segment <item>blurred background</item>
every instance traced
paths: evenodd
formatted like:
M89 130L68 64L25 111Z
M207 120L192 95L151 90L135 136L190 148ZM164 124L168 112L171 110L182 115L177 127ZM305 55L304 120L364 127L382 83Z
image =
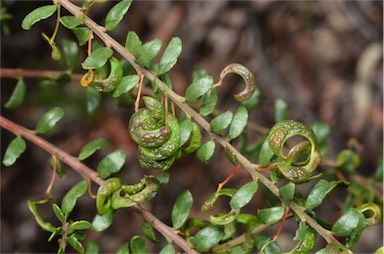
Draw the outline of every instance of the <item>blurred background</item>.
M110 34L123 45L128 31L135 31L144 43L159 37L165 46L173 36L179 36L183 43L183 50L178 62L170 73L174 90L182 95L192 79L192 71L197 68L204 69L217 80L222 69L229 64L236 62L245 65L254 73L260 93L259 105L250 114L250 120L255 124L269 128L274 124L274 104L276 99L283 99L289 107L289 118L311 124L319 120L330 126L327 159L335 160L339 152L353 143L363 161L357 172L363 177L370 177L378 167L383 151L383 1L169 1L134 1L123 22ZM17 80L1 77L1 115L33 130L41 114L53 106L62 106L66 115L54 130L43 137L72 155L77 155L84 145L95 138L104 137L111 145L84 162L92 168L108 153L121 147L129 158L119 175L128 183L134 183L150 172L140 169L136 160L136 145L129 137L127 125L132 108L119 107L110 95L103 96L102 105L94 115L87 115L84 90L77 81L56 88L38 79L25 78L27 89L26 102L15 111L3 108ZM43 199L45 190L50 180L49 155L29 142L26 152L12 167L1 169L1 252L39 253L56 252L57 242L46 243L49 235L39 228L27 208L26 201ZM55 17L39 22L29 31L21 30L21 22L25 15L37 7L48 3L48 1L2 1L2 5L13 18L6 21L9 33L2 28L1 41L1 68L18 68L38 70L62 70L66 68L65 61L55 62L50 58L50 47L41 37L41 32L51 35L55 24ZM188 188L194 196L194 206L190 215L199 217L208 216L198 208L230 173L234 167L224 157L223 148L218 148L208 165L202 165L193 154L182 157L169 171L171 175L170 182L146 208L170 226L170 214L177 194ZM141 218L127 209L116 212L115 223L103 233L89 233L87 240L94 239L100 246L101 252L113 252L135 234L141 234ZM232 75L224 80L224 84L219 90L219 110L235 109L239 106L232 95L243 88L242 80ZM372 253L382 245L382 224L366 230L354 250L359 253ZM334 222L340 217L340 203L344 202L346 190L337 190L331 198L330 203L317 209L318 214ZM78 174L64 165L68 178L56 180L53 190L53 201L58 202L73 184L81 180ZM91 220L96 211L93 199L82 197L72 217ZM298 225L293 221L287 223L278 241L285 252L296 244L292 240ZM88 15L102 25L106 14L116 2L93 5ZM242 168L229 183L228 187L239 187L252 179ZM258 193L246 212L255 213L257 209L265 207L263 193ZM1 133L1 157L7 145L14 136L2 128ZM56 42L60 48L62 38L77 39L70 31L61 26ZM50 205L39 207L43 218L55 221ZM249 143L255 143L262 135L249 126ZM228 211L227 205L222 201L214 211ZM85 60L87 47L82 46L80 60ZM159 252L158 246L149 244L149 252ZM266 233L272 237L277 228L273 227ZM382 197L382 185L374 186ZM75 74L85 74L80 65ZM318 246L324 246L324 240L318 239ZM299 190L305 194L306 186Z

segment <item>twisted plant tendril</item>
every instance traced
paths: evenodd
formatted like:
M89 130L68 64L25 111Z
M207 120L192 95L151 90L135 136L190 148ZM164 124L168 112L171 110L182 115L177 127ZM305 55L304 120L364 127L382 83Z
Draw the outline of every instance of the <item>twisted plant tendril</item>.
M159 100L144 95L143 100L146 107L139 110L132 115L129 124L129 131L132 138L139 146L138 149L138 158L140 165L144 168L152 168L166 170L171 166L176 158L178 150L180 146L180 132L179 123L176 117L172 114L168 112L168 121L165 123L165 111L163 106Z
M312 130L306 124L291 120L285 120L274 125L271 130L267 138L271 149L275 155L283 160L277 165L280 172L286 179L295 183L300 183L308 181L312 179L312 174L321 160L321 156L317 148L316 137ZM304 136L307 140L296 145L289 151L288 155L285 155L283 149L286 141L293 136ZM301 155L306 153L307 151L311 154L303 161L296 162L296 159Z
M304 228L305 232L304 237L302 237L294 248L289 252L287 253L292 254L299 253L306 254L310 254L314 247L316 242L317 234L316 230L311 227L305 223L304 222L300 222L300 226L299 231L303 231Z
M365 212L369 212L372 214L368 214L368 217L364 215L366 218L366 224L369 226L376 225L380 223L382 219L380 207L377 204L373 203L365 203L356 208L358 211L364 214Z
M213 87L217 87L222 85L222 81L227 74L231 73L235 73L241 76L244 81L246 86L244 90L237 94L234 94L235 99L240 102L244 101L248 99L252 96L256 89L256 84L254 76L246 67L240 64L236 63L232 63L224 68L221 73L219 82L214 85L213 86Z
M117 58L113 57L111 57L110 59L109 57L110 68L110 72L107 78L104 78L101 73L91 70L85 74L82 78L80 82L82 86L86 87L89 86L94 88L98 91L101 92L110 92L114 91L120 82L123 76L123 70L122 66L120 62Z

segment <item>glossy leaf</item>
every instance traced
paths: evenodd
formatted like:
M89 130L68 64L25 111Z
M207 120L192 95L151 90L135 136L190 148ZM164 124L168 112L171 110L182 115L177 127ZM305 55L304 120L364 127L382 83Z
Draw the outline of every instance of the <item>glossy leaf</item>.
M4 105L5 108L11 109L16 108L21 105L24 100L26 91L26 86L24 81L21 77L21 79L19 79L9 99Z
M189 139L190 138L193 127L193 124L191 120L187 119L186 119L180 123L180 147L184 145Z
M85 60L82 64L82 67L85 69L96 69L102 67L108 60L113 54L113 50L111 48L105 47L100 47L93 51Z
M68 67L72 70L76 68L79 61L79 48L77 43L71 40L65 39L62 40L63 49L66 61Z
M147 247L145 243L145 239L139 236L133 236L130 242L131 250L133 254L144 254L148 252Z
M72 29L78 26L83 23L83 19L75 16L61 16L60 18L61 22L66 28L71 29Z
M225 112L214 118L210 123L211 129L213 133L219 134L229 126L231 122L233 117L233 113L229 110Z
M198 101L198 99L211 89L211 87L213 83L213 79L212 77L208 75L203 75L205 76L200 77L196 80L190 84L186 90L185 96L190 103L194 103Z
M51 130L56 124L64 115L64 112L62 108L58 107L55 107L51 109L42 116L38 122L36 128L37 133L43 134Z
M215 142L212 140L204 144L197 150L197 154L196 154L199 160L203 162L203 163L207 163L208 161L212 156L214 152L215 148Z
M67 240L70 245L71 246L77 251L80 253L84 253L85 251L82 245L78 239L73 235L70 235L67 239Z
M123 0L112 7L107 14L105 21L105 25L107 30L110 31L114 29L120 22L123 18L124 16L127 12L132 2L132 0Z
M167 46L161 58L159 65L158 74L163 74L169 71L176 63L178 58L181 53L182 49L182 43L180 38L178 37L173 37Z
M335 235L345 237L352 237L354 238L359 237L366 225L365 220L365 216L355 208L349 208L335 223L332 228L332 231Z
M86 98L87 110L88 114L94 114L96 111L101 102L101 94L91 87L87 87L86 90Z
M270 161L274 155L274 153L269 143L268 138L266 138L263 143L259 154L259 162L261 167L265 167L269 165L270 163Z
M188 217L193 203L193 199L192 194L187 190L185 190L179 194L176 200L172 210L172 224L174 229L179 229L185 222Z
M97 171L99 173L100 177L104 179L106 178L113 173L117 173L123 166L125 162L126 158L126 155L123 150L119 149L109 154L98 164Z
M244 101L240 104L243 106L250 112L254 109L255 109L258 104L260 101L260 91L257 89L256 89L252 96L247 100Z
M338 182L332 181L334 182L329 182L323 179L321 179L312 189L308 196L307 201L306 199L305 207L308 209L313 209L321 204L328 193L331 191L337 186Z
M79 46L83 46L84 45L88 42L90 34L91 34L91 30L89 28L83 27L78 27L71 29L72 31L75 35L79 42Z
M172 244L168 244L162 248L159 253L160 254L175 254L176 252Z
M96 232L100 232L105 230L106 229L112 224L113 220L114 211L111 208L107 213L102 215L98 214L96 214L96 215L92 221L91 226L92 230Z
M280 206L276 206L278 207L265 208L265 209L258 210L258 214L260 218L263 222L265 224L272 223L272 224L277 222L281 220L284 214L284 207Z
M76 204L78 198L85 194L86 190L87 192L88 185L86 180L83 180L71 188L62 199L61 208L64 214L68 214L72 211Z
M224 234L220 227L216 226L208 226L199 231L190 241L198 251L203 252L207 251L217 245Z
M217 91L216 89L209 89L202 97L202 99L199 112L202 116L206 116L212 113L214 110L218 100Z
M122 79L112 94L113 97L118 97L128 92L138 84L140 80L140 76L138 75L128 75L123 77Z
M56 11L57 7L54 5L47 5L45 6L39 7L35 9L26 16L23 20L21 25L23 29L28 30L36 23L53 15Z
M53 203L52 206L52 208L54 212L57 219L62 223L64 223L66 221L66 217L59 206L55 203Z
M137 34L133 31L129 31L131 32L128 32L126 39L125 47L127 50L129 52L134 56L137 58L139 55L140 50L142 46L142 43L140 39Z
M155 243L159 243L159 241L158 241L152 226L146 221L144 221L142 226L142 230L145 237L149 240Z
M128 243L124 243L126 244L121 245L117 251L116 254L129 254L129 247Z
M235 113L232 120L229 131L228 138L232 140L233 139L237 138L244 130L247 124L248 120L248 112L246 108L244 107L239 107Z
M268 254L278 254L282 253L282 252L279 246L276 241L271 241L272 239L262 234L256 237L256 243L257 249L261 250L263 247L263 251L259 253Z
M85 230L91 228L91 223L85 220L79 220L81 221L76 221L70 224L70 228L73 230Z
M284 101L281 99L277 99L275 102L275 122L279 122L287 119L288 117L288 106L285 101Z
M243 207L249 203L258 189L258 185L257 183L252 181L242 186L235 194L230 201L229 205L230 203L231 208L237 210Z
M282 199L287 202L291 202L294 197L295 191L295 184L293 182L289 182L289 183L281 187L279 191Z
M149 65L159 52L161 48L162 42L160 39L156 39L154 40L143 44L139 51L139 55L137 58L138 63L143 66L145 67L149 67Z
M90 142L83 147L79 154L78 158L79 160L83 160L87 158L97 151L97 150L105 148L109 145L108 144L106 140L102 138L98 138Z
M26 148L26 143L23 138L19 137L16 137L10 142L6 150L2 161L3 165L7 166L8 167L14 164L15 162L25 150Z
M93 240L89 240L87 244L85 250L85 254L98 254L99 252L99 247L95 241Z

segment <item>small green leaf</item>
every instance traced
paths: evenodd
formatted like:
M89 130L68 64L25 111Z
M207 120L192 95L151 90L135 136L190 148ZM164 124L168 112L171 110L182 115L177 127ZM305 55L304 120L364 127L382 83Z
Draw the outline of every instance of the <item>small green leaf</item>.
M131 32L128 32L126 40L125 47L127 50L129 52L134 56L137 58L139 55L140 50L142 46L142 43L140 39L137 34L133 31L129 31Z
M106 229L111 225L113 221L113 217L114 213L113 209L110 209L107 213L102 215L98 214L96 214L96 215L92 221L91 226L92 230L96 232L100 232Z
M233 117L233 113L229 110L225 112L214 118L210 123L211 129L213 133L219 134L230 125L231 122Z
M124 16L127 12L131 4L132 0L123 0L112 7L109 11L106 17L105 21L106 29L109 31L113 30L120 22L123 18Z
M50 232L56 232L56 228L49 222L45 222L40 215L37 209L35 201L28 200L27 203L29 209L34 216L35 219L39 226L44 230Z
M288 106L285 101L284 101L281 99L277 99L275 102L275 122L279 122L287 119L288 117Z
M132 237L131 241L130 242L131 249L133 254L144 254L148 252L147 247L145 243L145 239L141 237L136 235L137 236Z
M62 201L61 206L61 210L62 210L64 214L68 214L72 211L76 204L78 198L82 196L87 191L88 185L86 180L84 180L78 183L69 190L63 198Z
M180 147L184 145L189 139L190 138L193 127L193 124L191 120L187 119L186 119L180 123Z
M214 152L215 148L215 142L212 140L204 144L197 150L197 154L196 154L199 160L203 162L203 163L207 163L208 161L212 156Z
M313 123L311 127L311 128L315 134L317 139L318 148L322 156L326 154L328 150L327 139L329 135L330 131L330 128L328 124L322 122L318 122L318 121L314 123Z
M129 247L128 243L124 243L124 244L120 246L116 253L117 254L129 254Z
M283 199L287 202L291 202L294 196L295 192L295 184L293 182L289 182L289 183L281 187L279 191L282 198Z
M143 44L139 51L139 55L137 58L138 63L143 66L145 67L149 67L149 65L159 52L161 48L162 42L160 39L156 39L154 40Z
M356 209L354 208L349 208L343 216L338 219L335 223L332 228L332 231L335 235L344 237L348 237L348 245L351 247L357 242L366 226L366 220L364 215Z
M102 149L108 146L108 144L106 140L102 138L98 138L90 142L83 147L78 157L79 160L83 160L87 158L97 151L97 150Z
M70 229L74 231L77 230L85 230L91 228L91 223L85 220L79 220L81 221L76 221L70 224Z
M70 245L71 246L77 251L81 253L84 253L85 251L82 245L78 239L73 235L70 235L67 239L67 240Z
M193 82L188 87L186 90L185 96L190 103L194 103L198 101L198 99L211 89L211 87L213 83L213 79L212 77L208 75L203 75L205 76L200 77Z
M83 27L78 27L71 29L72 31L75 35L79 42L79 46L83 46L84 45L88 42L90 34L91 34L91 30L89 28Z
M216 226L208 226L199 231L190 241L198 251L203 252L207 251L217 245L224 234L220 227Z
M259 162L261 167L265 167L269 165L272 158L274 154L274 153L271 147L270 146L268 138L266 138L263 143L259 154Z
M78 26L83 23L83 19L75 16L61 16L60 18L61 22L66 28L71 29L72 29Z
M329 182L323 179L321 179L312 189L308 196L306 201L305 206L308 209L313 209L318 206L322 203L327 194L335 188L339 182L333 181L334 182Z
M161 59L159 65L158 74L163 74L167 72L175 65L180 54L182 50L182 43L180 38L178 37L173 37L167 46Z
M246 108L244 107L239 107L237 111L235 113L232 121L230 127L229 131L228 138L232 140L239 136L244 130L247 124L248 120L248 112Z
M13 91L11 96L8 101L4 104L5 108L12 109L17 107L21 105L24 100L26 91L26 86L24 81L21 77L21 79L19 79Z
M138 75L126 75L128 76L124 76L121 81L118 85L114 92L113 91L112 96L116 98L129 91L138 84L140 80L140 76Z
M172 224L174 229L179 229L185 222L189 215L189 213L193 203L193 198L191 193L187 190L181 192L178 196L172 210Z
M212 113L214 110L218 100L217 91L216 89L209 89L202 97L202 99L199 112L202 116L206 116Z
M91 87L87 87L86 92L86 96L87 110L88 114L94 114L96 111L101 102L101 94L95 89Z
M76 42L67 39L63 39L62 41L63 49L67 65L70 70L72 70L76 68L79 61L79 48Z
M107 155L98 165L97 170L101 178L105 179L106 178L112 173L116 173L122 168L124 164L126 159L126 155L123 150L119 149Z
M85 253L86 254L98 254L99 252L99 247L95 241L94 240L90 240L87 244L86 246Z
M251 200L255 193L256 193L258 189L258 185L257 183L252 181L242 186L235 194L230 201L230 205L232 209L238 210L248 204Z
M284 214L284 207L280 206L276 206L278 207L274 207L258 210L258 214L260 218L264 224L267 224L271 223L272 224L277 222L282 219L282 218Z
M45 6L39 7L35 9L26 16L23 20L21 25L23 29L28 30L36 23L53 15L56 11L57 7L54 5L47 5Z
M260 100L260 91L257 89L256 89L252 96L247 100L244 101L240 104L243 106L250 112L254 109L255 109L258 104Z
M42 116L38 122L36 128L37 133L43 134L51 130L56 124L64 115L64 112L62 108L58 107L55 107L51 109Z
M66 217L59 206L55 203L53 203L52 206L52 208L58 220L62 223L64 223L66 221Z
M111 48L105 47L100 47L93 51L85 60L82 64L82 67L85 69L96 69L102 67L108 60L113 54L113 50Z
M15 162L25 150L26 148L26 143L23 138L19 137L17 137L11 141L8 146L5 152L2 162L4 165L8 167L14 164Z
M145 237L149 240L155 243L159 243L159 241L157 239L152 226L146 221L144 221L142 226L142 230Z
M167 245L163 247L159 253L160 254L175 254L176 252L172 244L167 244Z

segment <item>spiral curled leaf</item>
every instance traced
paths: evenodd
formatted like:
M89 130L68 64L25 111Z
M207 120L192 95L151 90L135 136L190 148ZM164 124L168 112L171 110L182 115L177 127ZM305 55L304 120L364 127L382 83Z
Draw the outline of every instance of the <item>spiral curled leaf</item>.
M382 219L380 207L376 204L374 203L365 203L356 208L357 210L365 215L366 219L366 224L369 226L376 225L380 223ZM371 216L367 217L364 212L368 212L369 211Z
M296 235L294 239L298 241L297 245L289 252L289 254L300 253L306 254L311 253L312 249L313 249L316 242L317 234L316 230L315 230L304 222L300 222L300 226L296 233Z

